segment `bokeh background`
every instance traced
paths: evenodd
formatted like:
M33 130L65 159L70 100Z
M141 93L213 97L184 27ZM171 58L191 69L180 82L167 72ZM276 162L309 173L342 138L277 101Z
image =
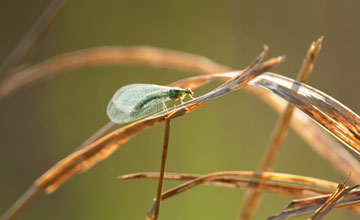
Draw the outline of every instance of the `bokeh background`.
M28 64L33 64L62 53L87 48L106 45L148 45L184 51L206 56L220 63L239 69L243 68L253 60L266 42L270 48L270 56L286 54L286 61L273 71L295 79L310 42L324 34L324 44L309 84L336 98L356 112L360 112L358 99L360 74L358 68L360 44L359 13L360 2L355 0L343 1L308 0L296 1L238 1L234 0L214 1L203 0L191 1L70 0L58 16L43 39L39 48ZM189 73L163 69L128 66L100 66L66 72L24 89L0 101L0 213L4 212L32 183L38 177L55 163L70 153L83 141L109 121L104 111L109 99L119 87L132 83L153 83L163 85L190 76ZM211 102L191 113L172 122L167 172L204 173L228 170L255 170L277 119L278 115L266 105L248 94L238 91ZM39 197L18 219L115 219L143 219L155 195L157 181L151 180L117 181L116 176L128 173L159 170L164 125L160 124L139 134L109 158L67 182L51 195ZM201 186L163 202L160 214L161 219L235 219L239 213L245 190ZM49 0L0 0L0 61L4 60L50 2ZM336 171L332 165L312 151L294 132L290 131L275 167L276 171L316 177L338 182L345 178ZM280 211L291 199L265 193L265 197L254 219L263 219ZM343 210L333 210L326 219L357 219L359 216ZM209 91L220 83L213 83L197 91L196 95ZM166 189L180 182L166 182Z

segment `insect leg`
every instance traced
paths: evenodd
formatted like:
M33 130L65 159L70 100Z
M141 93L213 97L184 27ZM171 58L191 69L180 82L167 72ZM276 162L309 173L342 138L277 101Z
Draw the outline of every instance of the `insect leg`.
M162 102L164 109L164 110L168 111L168 109L164 101L162 101Z
M184 102L183 101L185 97L186 96L182 96L179 98L180 100L182 106Z

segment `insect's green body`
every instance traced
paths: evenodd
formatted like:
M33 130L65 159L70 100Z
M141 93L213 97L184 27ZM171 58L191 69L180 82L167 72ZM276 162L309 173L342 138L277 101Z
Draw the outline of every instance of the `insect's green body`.
M166 109L165 102L172 100L178 100L182 101L185 98L186 94L192 95L194 93L189 89L184 89L176 87L171 87L154 85L146 84L133 84L121 88L115 93L109 104L107 109L107 113L109 117L113 122L118 123L124 123L129 122L149 116L159 111Z
M162 92L150 94L145 97L144 98L144 99L139 102L134 108L134 110L140 110L142 108L148 103L156 99L164 100L165 99L168 97L170 97L168 91L164 91Z

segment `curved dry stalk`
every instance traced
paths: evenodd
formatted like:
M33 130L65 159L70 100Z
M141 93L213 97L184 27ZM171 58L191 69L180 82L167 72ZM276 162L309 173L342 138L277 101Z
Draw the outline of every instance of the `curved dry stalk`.
M271 171L280 150L282 144L286 138L288 129L295 107L290 104L288 104L283 112L280 117L274 129L269 142L267 146L263 155L260 163L259 172ZM302 83L306 83L312 71L314 64L314 62L318 55L322 45L323 37L320 37L316 42L312 42L308 50L302 65L297 77L297 80ZM261 192L254 189L249 189L246 193L244 199L243 205L239 219L246 220L251 219L257 208L260 202L261 198Z
M33 25L17 46L7 58L1 66L0 71L0 76L5 75L12 71L14 67L15 68L22 64L31 54L34 51L40 40L49 27L56 16L63 7L67 2L67 0L53 0L43 13Z
M34 184L49 193L53 191L63 182L72 176L87 169L96 163L104 159L137 133L149 127L162 122L165 115L157 116L157 117L135 123L119 129L99 139L80 150L70 155L58 163L40 178ZM306 128L306 129L300 132L310 143L322 150L324 155L330 154L337 168L341 168L344 173L347 173L349 169L353 169L354 179L359 178L358 163L332 139L324 132L316 126L310 121L303 117L301 112L296 112L297 119L292 122ZM172 55L181 57L182 53L176 54L177 53L167 54L165 50L164 56L156 56L159 60L153 59L145 56L137 55L126 57L126 54L121 58L127 62L136 62L148 64L152 62L180 68L194 68L206 72L206 70L211 71L206 64L212 61L199 59L204 62L193 62L188 59L191 64L182 66L170 56ZM197 100L197 103L193 102L181 109L177 109L175 117L185 114L195 109L210 100L221 96L237 88L235 83L214 93ZM246 86L246 90L250 91L271 104L276 109L282 108L284 102L270 93L252 86ZM229 78L234 77L234 73L228 73L226 74L217 74L210 76L206 76L202 79L198 77L198 80L206 83L210 80L220 78ZM189 87L196 85L196 83L185 80L181 83L187 82L191 83ZM273 64L278 62L282 59L272 60ZM6 83L2 82L0 89L1 90ZM311 137L307 132L315 132ZM112 60L110 57L106 57L105 61ZM71 68L71 65L61 65L63 66ZM262 72L267 70L262 66ZM134 51L130 50L130 56ZM104 61L98 57L100 62ZM329 150L331 146L335 149ZM241 85L245 85L244 80ZM223 67L218 66L219 70ZM212 65L217 66L213 62ZM134 59L127 59L130 57ZM186 58L181 61L187 60Z
M29 84L65 70L77 68L85 66L111 64L130 64L172 68L183 71L187 71L203 73L224 72L231 70L230 67L223 66L203 57L191 54L151 47L146 47L102 47L89 49L63 54L43 62L20 72L0 82L0 99ZM350 170L352 173L351 179L355 182L360 182L360 166L356 159L350 154L328 134L321 129L311 120L305 117L303 113L299 111L295 111L292 122L293 128L313 149L326 159L331 161L335 168L342 172L346 176ZM280 98L270 92L260 89L255 86L248 85L244 89L259 98L280 113L285 109L286 103ZM196 87L191 80L198 81L198 83L205 83L217 79L227 79L230 77L225 75L219 76L214 75L210 76L205 76L193 77L173 85L188 87Z
M217 98L241 87L255 77L275 66L279 63L283 61L283 57L274 58L262 63L262 60L267 50L265 46L264 50L256 60L246 69L232 79L227 81L221 86L205 95L192 100L180 106L176 106L168 111L159 113L152 117L131 124L114 131L98 139L87 146L80 149L71 154L59 162L34 182L35 187L47 193L50 193L57 189L62 183L78 173L85 171L98 162L106 158L122 145L139 132L145 129L164 121L164 117L171 119L185 114L191 111L213 99ZM17 214L17 209L15 212L8 215L11 217ZM25 203L28 201L19 201Z
M286 100L302 111L318 123L324 128L358 154L360 154L360 117L338 101L327 95L309 86L279 75L268 73L257 78L251 82L254 85L268 89Z
M304 113L298 109L295 109L291 122L292 127L297 134L299 134L312 148L316 152L322 157L330 162L333 166L333 168L337 170L345 176L352 172L350 179L355 183L360 182L360 168L359 163L356 158L349 153L342 145L319 126L309 117ZM257 93L259 98L260 98L269 105L280 114L285 108L288 102L278 102L277 104L271 101L273 96L278 96L274 94L268 94L268 97L262 96L258 89L253 85L249 85L245 87L253 93Z
M282 212L274 216L269 217L268 220L279 220L288 219L300 216L309 213L314 212L319 209L330 199L333 201L335 201L331 198L332 194L328 194L330 195L326 195L309 198L297 200L293 200ZM336 201L337 204L331 203L331 208L334 207L338 208L338 207L347 209L358 212L356 209L356 206L359 206L360 198L360 190L352 190L359 186L355 186L353 187L347 188L334 198L336 199L340 197L344 197L340 201ZM325 208L325 211L329 210Z
M217 172L204 175L188 174L181 174L177 173L173 174L166 174L165 179L188 180L188 181L161 194L161 200L163 200L184 192L201 184L214 184L224 186L229 186L239 188L256 188L261 191L264 191L286 196L293 198L305 198L311 196L316 196L328 194L333 190L336 189L337 184L336 183L324 180L302 176L282 173L268 172L260 173L248 171L226 171L222 172ZM155 179L159 178L159 174L155 173L137 173L133 174L129 174L118 177L121 180L140 178L150 178ZM356 204L355 206L347 207L353 211L360 212L360 207ZM147 219L150 219L153 212L154 204L148 214ZM260 182L251 178L255 176L264 180Z
M307 219L310 220L319 220L323 219L326 214L337 204L340 199L341 199L347 194L351 191L359 186L360 185L352 186L354 187L349 187L346 185L348 181L348 179L346 179L344 183L340 183L338 186L325 202L323 203L319 209L317 209L313 216Z
M12 75L0 82L0 99L5 97L11 94L17 90L31 84L63 71L84 67L109 64L115 64L119 65L123 64L140 65L144 65L158 67L178 69L184 71L207 73L225 72L230 70L230 68L223 66L203 57L188 53L169 50L145 46L135 46L133 47L100 47L81 50L60 55Z
M285 139L286 135L295 107L289 103L285 109L278 122L278 126L274 129L274 133L271 138L269 145L263 158L260 167L260 171L270 171L275 161L281 145ZM318 55L321 48L323 37L321 37L316 42L312 42L304 60L301 68L298 74L297 79L300 83L306 83L312 71L315 59Z
M310 117L309 117L299 110L295 109L291 122L293 127L304 140L308 142L313 149L326 159L330 160L336 169L340 170L345 176L350 172L352 173L350 179L355 182L360 182L360 170L359 162L337 142L312 121ZM253 93L274 108L278 113L282 113L287 106L287 102L281 102L276 99L277 94L275 93L264 95L263 91L258 90L257 86L263 87L263 83L258 81L262 81L261 77L269 78L269 81L277 81L277 77L284 78L289 85L286 85L290 88L290 84L299 84L296 81L268 72L249 82L249 84L244 88ZM240 73L237 71L226 73L192 77L178 82L179 84L184 86L189 85L195 85L195 87L216 79L229 79ZM330 99L338 103L338 106L343 106L339 102L328 96L324 97L319 93L315 91L314 95L319 97L319 103L326 99ZM355 113L350 112L348 117L358 117ZM324 105L324 109L320 108L319 112L325 110L326 112L326 105ZM340 112L343 109L339 108ZM318 110L314 109L312 110L316 111Z
M246 180L253 183L251 187L256 187L257 183L255 183L256 179L254 177L263 179L266 181L276 181L284 183L289 183L297 185L306 185L315 189L319 190L323 193L329 193L337 187L337 183L321 179L304 176L283 173L273 172L262 172L262 173L251 171L223 171L221 172L217 172L205 175L194 174L174 173L166 173L164 177L165 179L174 180L183 180L187 181L202 178L203 183L210 184L222 184L224 183L233 187L239 187L236 183ZM142 172L140 173L134 173L130 174L122 175L117 178L120 180L128 180L145 178L146 179L159 179L159 173L151 172ZM294 198L300 197L304 197L308 196L303 194L299 193L297 194L292 194Z
M121 128L99 139L87 146L73 153L58 163L35 182L36 186L43 189L48 193L53 192L60 184L68 179L75 174L87 169L99 161L104 159L108 156L121 145L126 142L137 133L147 128L163 121L165 116L172 118L180 116L193 110L211 100L226 94L236 89L240 86L244 86L249 80L262 73L284 60L280 57L261 63L257 59L256 64L251 66L239 74L216 89L202 96L189 101L180 106L178 106L171 108L167 111L156 114L152 117L136 122ZM265 54L261 54L262 58Z

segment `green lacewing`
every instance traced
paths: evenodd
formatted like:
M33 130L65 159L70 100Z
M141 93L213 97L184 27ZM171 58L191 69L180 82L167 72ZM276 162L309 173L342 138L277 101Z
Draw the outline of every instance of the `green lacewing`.
M137 120L151 115L162 110L167 109L165 103L172 100L180 100L181 104L187 93L191 98L194 92L189 88L184 89L177 87L173 87L163 86L151 84L133 84L122 87L114 94L107 107L107 114L111 121L115 123L125 123Z

